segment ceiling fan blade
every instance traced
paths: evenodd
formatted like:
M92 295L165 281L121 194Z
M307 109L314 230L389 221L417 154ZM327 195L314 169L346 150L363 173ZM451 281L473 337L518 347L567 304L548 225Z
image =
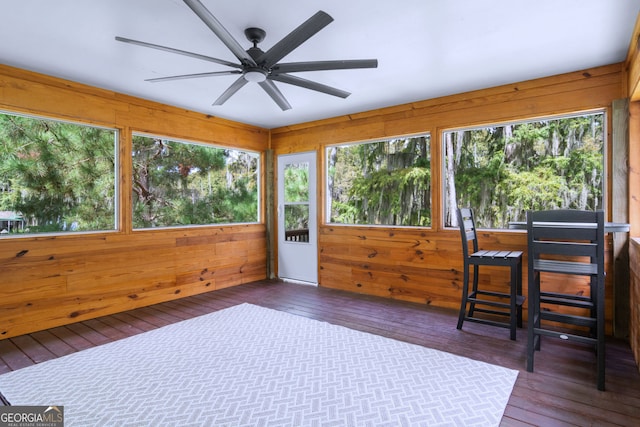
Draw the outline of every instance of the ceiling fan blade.
M241 65L224 60L211 57L195 53L190 52L168 47L145 42L126 38L117 36L115 38L117 41L165 51L182 55L192 57L198 59L232 67L237 68L242 68Z
M335 96L342 98L347 98L351 93L342 90L309 80L286 74L281 74L279 75L270 75L269 79L301 87L320 92Z
M256 62L251 57L233 37L215 17L199 0L183 0L186 5L190 7L195 14L203 21L243 64L248 64L252 66L256 66Z
M273 82L267 79L259 84L269 95L278 105L283 111L291 109L291 106L283 95Z
M151 82L156 83L154 82L159 82L176 80L196 78L215 76L221 75L240 74L243 72L241 71L230 70L230 71L209 72L181 75L162 77L158 78L146 79L145 81Z
M240 76L235 82L221 94L212 105L216 106L217 105L222 105L233 95L247 83L247 81L244 76Z
M352 69L373 68L377 68L378 64L377 59L365 59L363 60L342 60L320 61L298 62L276 64L272 69L272 75L286 73L297 72L331 70Z
M323 11L319 11L310 18L295 29L258 58L256 62L260 64L264 63L264 67L269 68L277 63L277 62L303 43L327 25L333 21L332 17Z

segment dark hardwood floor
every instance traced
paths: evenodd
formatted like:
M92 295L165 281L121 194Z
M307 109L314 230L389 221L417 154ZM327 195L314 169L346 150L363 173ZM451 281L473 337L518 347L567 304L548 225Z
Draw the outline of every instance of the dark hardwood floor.
M537 425L542 426L600 426L611 425L640 426L640 373L635 363L628 342L612 339L607 341L606 392L596 390L595 357L590 348L550 339L543 340L542 351L536 354L534 374L525 371L526 329L519 330L517 342L509 340L508 330L466 322L462 331L456 329L457 313L448 310L296 284L264 281L221 290L13 338L0 340L0 373L18 369L98 345L140 333L182 320L246 302L448 352L514 369L520 372L502 421L503 426Z

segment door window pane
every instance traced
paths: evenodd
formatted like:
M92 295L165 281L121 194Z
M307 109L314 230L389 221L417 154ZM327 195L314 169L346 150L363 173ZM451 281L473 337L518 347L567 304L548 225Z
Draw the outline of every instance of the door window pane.
M284 174L285 180L284 184L285 190L285 203L294 202L309 202L309 193L308 189L309 185L309 166L308 162L301 162L299 163L290 163L285 166Z
M287 163L284 169L284 198L285 202L284 206L285 224L285 240L295 242L309 242L309 214L310 210L309 203L309 162Z
M295 204L293 205L285 205L285 241L305 242L309 242L309 204Z

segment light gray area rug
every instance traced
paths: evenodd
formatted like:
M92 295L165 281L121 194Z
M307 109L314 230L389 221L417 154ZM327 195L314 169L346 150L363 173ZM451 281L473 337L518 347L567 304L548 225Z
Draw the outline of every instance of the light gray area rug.
M249 304L243 304L19 370L0 375L0 390L13 405L64 405L65 426L392 426L494 426L499 424L517 376L516 371L431 349Z

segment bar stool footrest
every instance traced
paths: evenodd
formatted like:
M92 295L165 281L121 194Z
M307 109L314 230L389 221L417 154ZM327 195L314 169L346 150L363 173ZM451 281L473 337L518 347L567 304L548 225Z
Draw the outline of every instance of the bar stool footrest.
M579 308L591 309L595 307L595 305L591 298L577 295L557 293L548 293L540 292L540 303L545 303L558 305L569 306Z
M477 312L495 315L508 316L510 316L510 312L504 311L494 310L476 307L475 309L474 307L474 313ZM468 317L474 317L472 316L465 316Z
M564 340L578 342L586 344L590 344L594 345L597 344L597 338L590 337L574 334L541 328L534 328L534 332L537 336L541 335L563 339Z
M466 321L483 324L500 327L510 329L511 327L510 323L496 321L492 320L473 317L465 317L464 320Z
M589 317L576 315L545 311L546 312L540 312L539 317L542 321L543 320L569 324L591 328L595 328L597 325L597 319Z

